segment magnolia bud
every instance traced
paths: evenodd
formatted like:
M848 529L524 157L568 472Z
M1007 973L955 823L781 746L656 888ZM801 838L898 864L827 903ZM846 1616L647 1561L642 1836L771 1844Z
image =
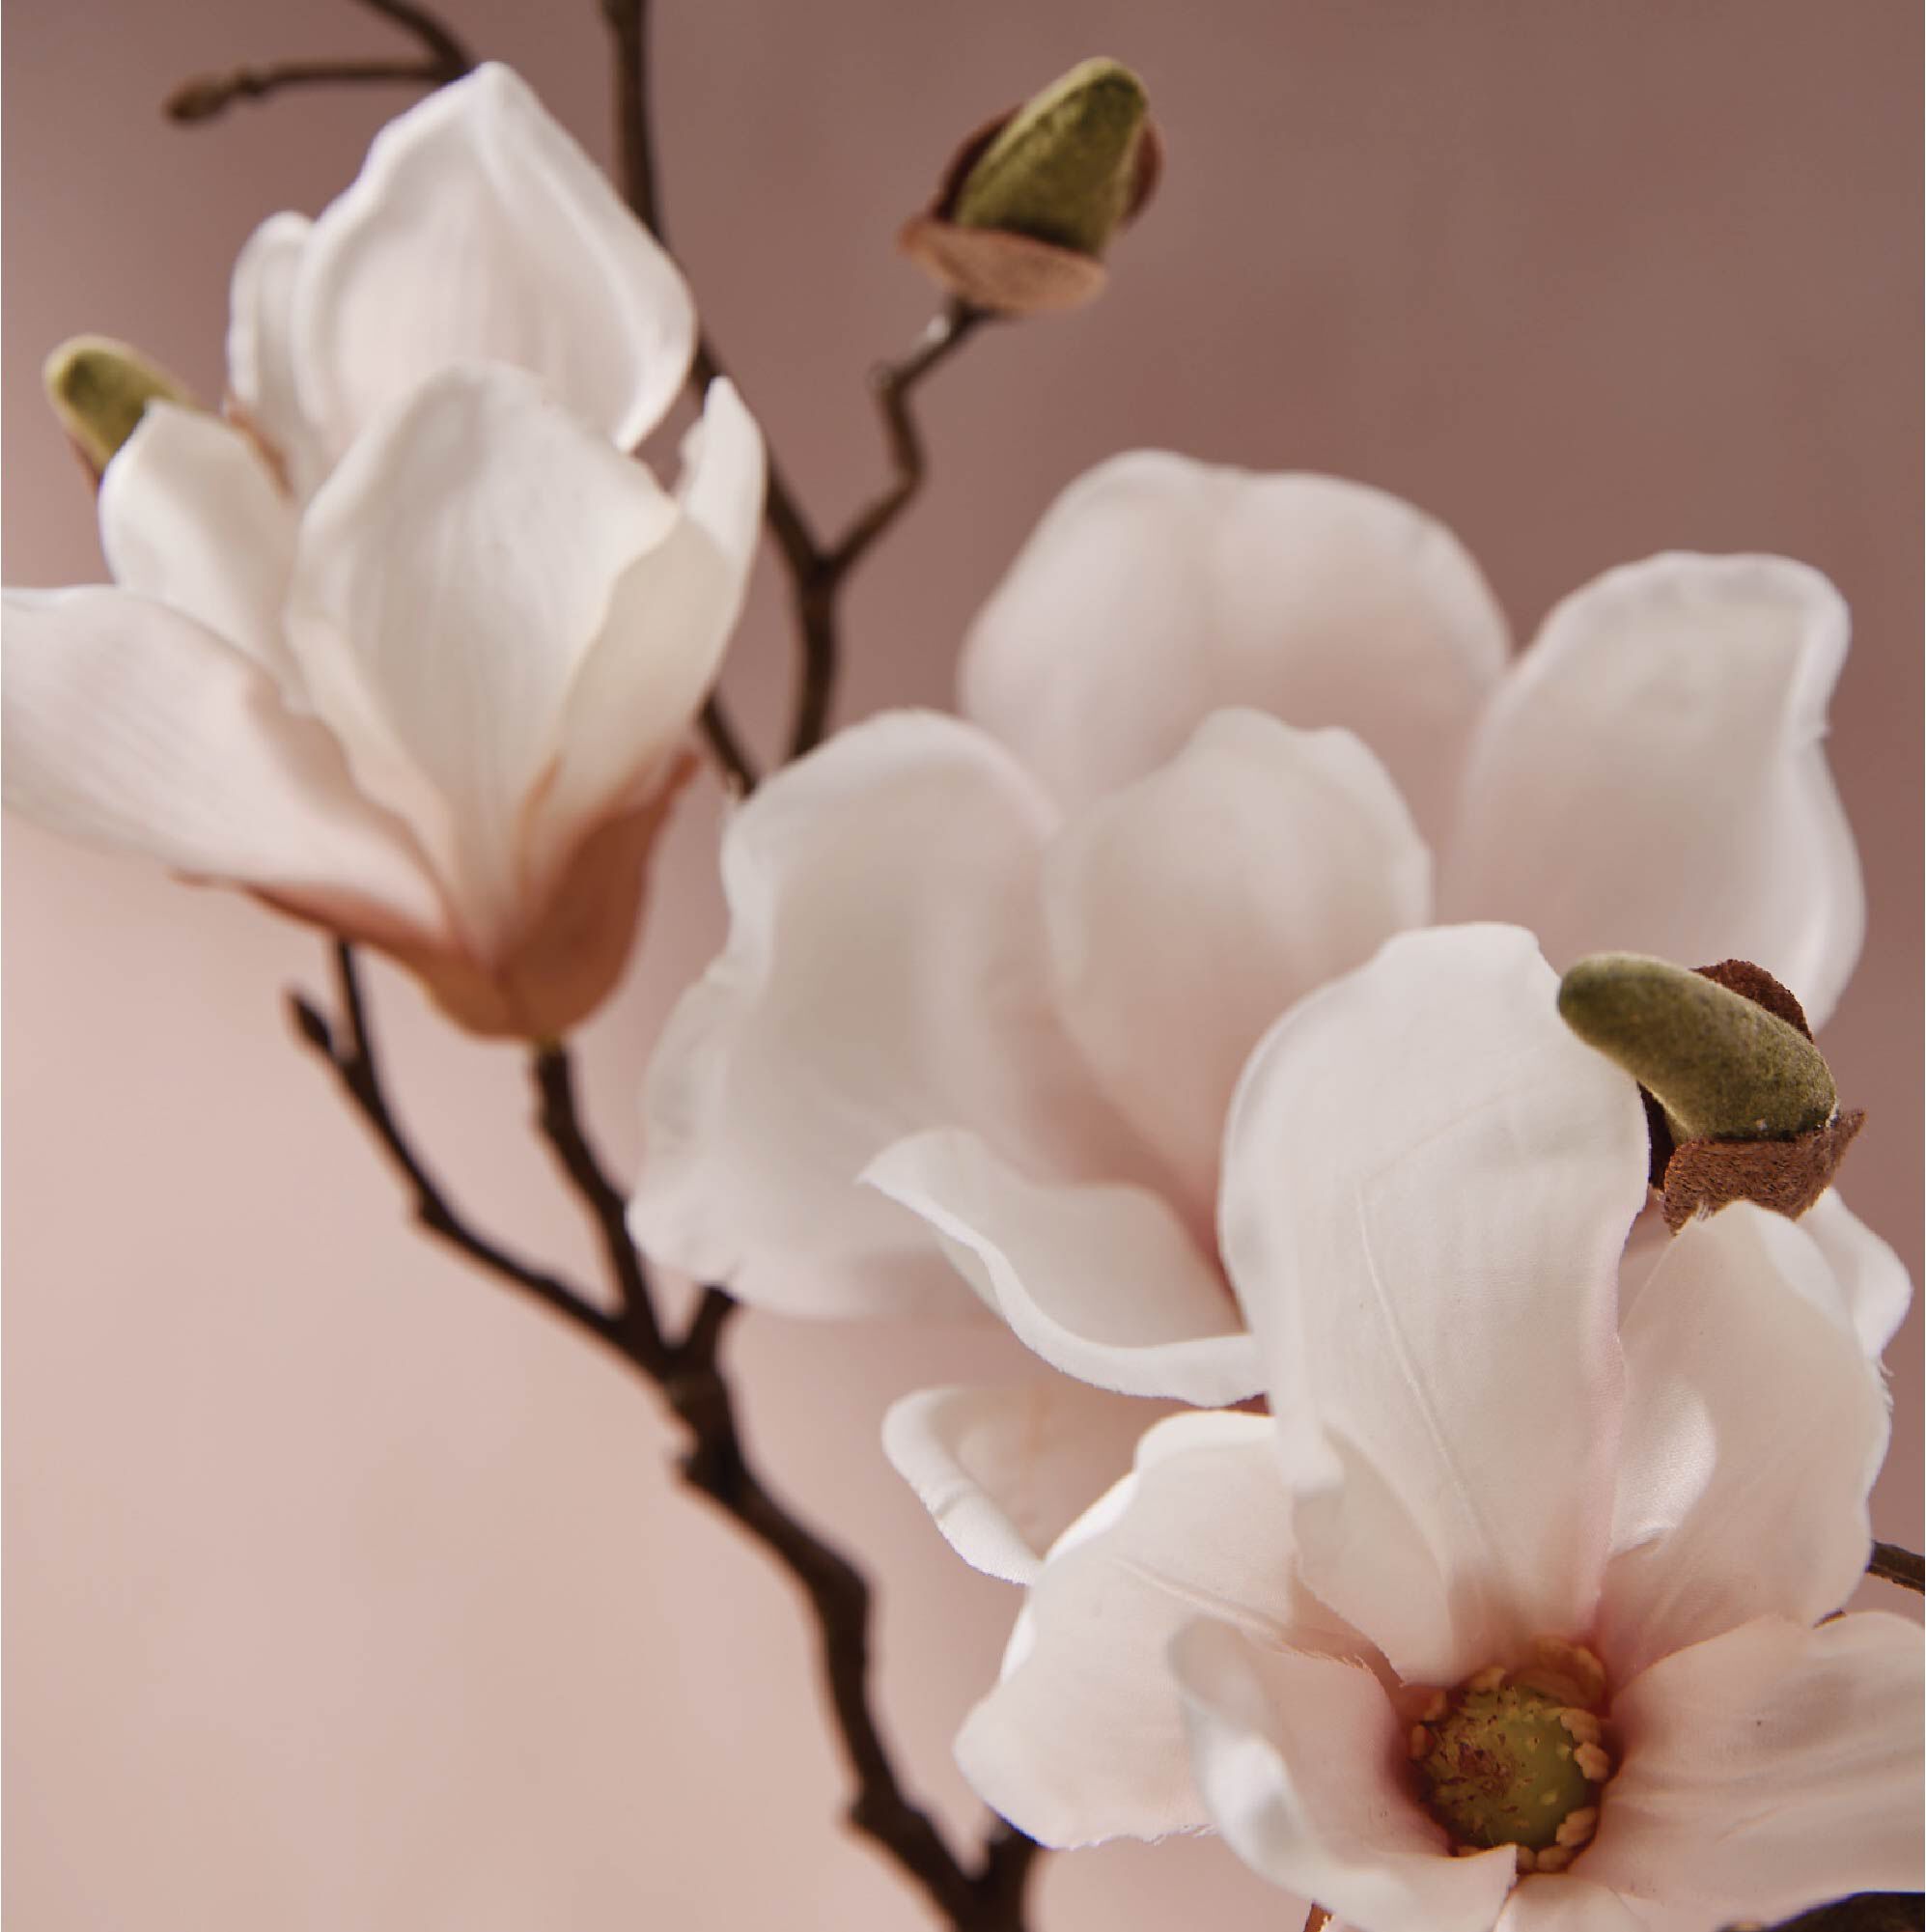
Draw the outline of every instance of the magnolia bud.
M1675 1231L1690 1218L1742 1198L1797 1217L1819 1198L1863 1120L1862 1112L1840 1114L1832 1074L1812 1040L1796 998L1761 968L1737 960L1695 971L1638 954L1604 954L1578 962L1563 976L1558 996L1559 1013L1577 1035L1635 1078L1651 1099L1654 1182L1664 1193L1665 1218Z
M932 208L906 226L900 244L953 295L975 307L1010 316L1066 309L1091 299L1104 284L1101 256L1115 230L1139 210L1155 186L1161 152L1141 80L1116 61L1099 58L1084 62L1011 114L978 131L954 159Z
M193 397L182 383L128 345L101 336L81 336L68 340L52 352L43 366L43 385L52 407L79 455L97 480L136 429L149 403L159 400L193 407Z

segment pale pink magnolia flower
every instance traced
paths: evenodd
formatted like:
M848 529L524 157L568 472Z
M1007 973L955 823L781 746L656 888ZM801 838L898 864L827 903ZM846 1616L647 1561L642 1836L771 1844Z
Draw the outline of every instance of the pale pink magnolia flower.
M684 746L734 627L753 551L765 472L761 434L727 383L712 385L674 495L620 449L651 429L684 382L693 324L681 276L516 77L492 67L442 92L381 132L356 183L314 223L278 215L250 241L236 275L232 382L245 424L156 404L100 479L101 546L117 587L7 594L4 711L6 804L62 833L153 857L191 877L243 886L284 911L389 953L415 971L451 1017L480 1033L546 1037L583 1018L611 989L633 943L650 843L688 760Z
M1140 453L1091 471L1053 507L973 629L961 669L963 719L903 712L858 725L760 789L727 826L721 864L733 922L726 949L673 1015L648 1077L636 1235L661 1258L785 1313L845 1316L956 1311L973 1290L1052 1365L1099 1388L1214 1406L1256 1394L1263 1375L1229 1289L1213 1229L1225 1111L1244 1058L1279 1014L1403 929L1473 915L1528 922L1556 962L1619 947L1698 964L1739 953L1770 967L1824 1020L1852 969L1863 925L1856 854L1821 750L1825 707L1847 645L1845 606L1820 574L1780 558L1666 556L1608 574L1563 602L1515 661L1502 617L1473 562L1442 526L1379 490L1310 476L1257 476ZM983 1515L980 1498L1039 1474L1040 1445L1128 1442L1143 1414L1066 1388L927 1396L892 1419L889 1449L976 1561L1019 1577L1091 1490Z
M1658 1244L1626 1245L1645 1197L1646 1132L1633 1084L1569 1036L1554 1013L1555 977L1522 931L1471 927L1410 935L1291 1013L1254 1053L1232 1112L1225 1156L1222 1249L1262 1354L1272 1414L1187 1414L1157 1425L1138 1445L1134 1470L1060 1539L1026 1600L998 1686L967 1720L958 1753L971 1783L997 1810L1052 1846L1213 1826L1263 1875L1364 1932L1705 1932L1739 1919L1772 1920L1854 1890L1917 1890L1921 1863L1921 1632L1883 1612L1830 1618L1864 1573L1868 1493L1887 1441L1887 1397L1869 1351L1904 1308L1904 1273L1815 1213L1798 1223L1742 1203ZM1549 1701L1510 1690L1557 1762L1527 1779L1542 1850L1471 1825L1425 1770L1461 1722L1452 1709L1499 1672L1551 1689Z

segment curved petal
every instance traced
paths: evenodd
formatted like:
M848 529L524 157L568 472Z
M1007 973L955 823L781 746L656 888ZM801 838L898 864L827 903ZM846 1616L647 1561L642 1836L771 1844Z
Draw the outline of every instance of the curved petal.
M868 1166L863 1179L932 1224L959 1271L1028 1346L1058 1369L1101 1387L1137 1396L1165 1396L1208 1407L1238 1402L1260 1391L1263 1382L1255 1344L1244 1331L1227 1285L1164 1201L1148 1189L1122 1183L1037 1184L998 1158L980 1136L965 1130L937 1129L896 1142Z
M717 671L740 611L753 554L764 486L764 448L760 432L729 383L719 380L711 387L703 419L691 434L681 515L663 540L635 559L614 585L599 636L579 662L560 710L544 762L549 771L530 817L526 864L533 877L546 878L585 834L651 787L697 714Z
M1261 1645L1221 1621L1200 1620L1184 1629L1170 1645L1171 1667L1180 1684L1196 1779L1213 1822L1238 1855L1266 1878L1376 1932L1490 1932L1514 1881L1515 1860L1510 1848L1461 1859L1450 1856L1443 1832L1417 1806L1401 1778L1403 1726L1376 1675L1355 1664Z
M512 369L472 367L438 376L349 455L316 497L302 525L289 620L290 640L314 705L347 745L360 788L407 820L449 881L478 954L488 959L512 937L533 888L523 840L524 808L550 763L564 706L581 659L602 631L616 585L676 524L676 508L649 476L544 397L533 378Z
M1006 1387L951 1386L918 1391L896 1402L885 1415L881 1440L887 1458L930 1511L939 1531L965 1561L990 1575L1028 1585L1040 1575L1045 1553L1077 1516L1129 1469L1137 1440L1157 1414L1157 1405L1097 1389L1067 1377Z
M260 667L186 617L128 592L81 589L50 594L6 594L3 771L7 805L62 835L144 854L183 871L261 887L302 915L372 937L442 937L446 926L433 886L411 854L405 833L355 794L337 747L321 726L287 712Z
M1498 926L1435 929L1391 939L1371 964L1294 1008L1254 1054L1234 1106L1227 1143L1221 1247L1270 1376L1272 1411L1285 1420L1290 1478L1303 1490L1297 1525L1306 1582L1382 1648L1409 1681L1450 1684L1543 1633L1585 1628L1605 1554L1620 1387L1615 1288L1620 1250L1646 1195L1647 1134L1634 1082L1577 1042L1555 1012L1556 980L1526 933Z
M1430 859L1395 789L1366 746L1346 731L1299 732L1260 712L1214 713L1168 766L1088 808L1070 822L1046 857L1045 910L1064 1023L1119 1108L1170 1165L1189 1199L1208 1213L1215 1191L1225 1120L1241 1068L1266 1028L1303 994L1369 958L1385 938L1429 916Z
M253 232L237 257L231 280L227 356L230 404L279 459L296 500L305 500L321 479L325 468L302 406L294 362L293 329L297 281L313 224L303 215L285 211L269 217Z
M1918 1625L1880 1612L1835 1618L1815 1630L1766 1617L1662 1660L1620 1692L1611 1714L1625 1750L1622 1767L1605 1792L1598 1836L1584 1855L1584 1876L1638 1901L1699 1905L1702 1924L1753 1919L1774 1922L1814 1904L1861 1890L1919 1890L1921 1883L1921 1711L1926 1683Z
M1363 1649L1294 1583L1287 1498L1277 1472L1268 1417L1197 1414L1173 1417L1145 1437L1136 1470L1074 1525L1051 1553L1014 1635L1002 1681L973 1711L957 1741L957 1759L974 1788L991 1806L1045 1844L1066 1847L1121 1835L1151 1837L1205 1822L1187 1760L1177 1687L1164 1659L1171 1636L1201 1614L1220 1616L1273 1641Z
M1859 953L1865 914L1856 853L1823 751L1827 706L1846 653L1849 615L1835 589L1818 573L1781 558L1666 555L1611 572L1559 604L1493 704L1466 768L1464 820L1446 854L1441 892L1445 917L1507 917L1531 926L1556 966L1604 949L1645 951L1693 966L1737 955L1763 965L1798 994L1815 1029L1831 1011Z
M102 475L98 503L102 551L119 586L172 606L237 647L284 684L292 673L280 628L295 546L296 516L246 436L215 416L157 402L148 407L138 427Z
M1681 1231L1624 1322L1626 1407L1613 1539L1596 1635L1613 1677L1624 1682L1658 1658L1768 1613L1809 1624L1844 1604L1862 1577L1871 1541L1866 1498L1885 1450L1888 1404L1878 1369L1862 1350L1844 1293L1817 1244L1800 1224L1742 1202Z
M1340 725L1356 732L1386 764L1420 824L1436 836L1448 810L1465 744L1508 653L1507 626L1475 564L1446 528L1396 498L1363 486L1312 475L1262 475L1140 451L1097 465L1058 497L974 624L960 673L963 711L1002 738L1072 806L1087 803L1166 763L1210 712L1240 705L1269 712L1298 727Z
M1633 1911L1616 1892L1569 1871L1557 1874L1528 1875L1512 1890L1495 1932L1659 1932L1648 1916Z
M1844 1297L1862 1348L1873 1358L1882 1355L1904 1320L1912 1302L1912 1284L1905 1265L1894 1250L1849 1210L1836 1191L1829 1189L1797 1223L1813 1240L1828 1264Z
M935 714L900 713L861 723L764 784L728 823L721 856L732 924L727 948L679 1004L660 1039L644 1086L646 1152L630 1222L652 1254L763 1305L820 1315L920 1311L971 1300L923 1223L856 1179L878 1152L905 1135L943 1122L977 1127L1022 1171L1055 1178L1130 1171L1127 1139L1063 1037L1049 997L1036 893L1040 855L1054 822L1051 808L1019 766L985 735Z
M359 177L317 220L300 266L295 317L295 353L303 404L331 456L338 458L377 411L453 363L472 360L511 364L537 374L559 401L626 449L648 434L679 393L692 353L695 312L680 271L576 144L510 70L489 64L430 97L377 133Z

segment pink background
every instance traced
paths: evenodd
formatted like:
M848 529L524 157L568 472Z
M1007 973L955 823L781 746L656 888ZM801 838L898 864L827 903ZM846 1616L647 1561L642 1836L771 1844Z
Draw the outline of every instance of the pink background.
M1149 76L1172 151L1165 190L1097 310L983 340L930 397L937 481L851 600L847 715L903 699L942 702L960 630L1054 490L1093 459L1132 444L1365 477L1441 514L1479 555L1521 630L1594 572L1664 546L1781 550L1825 568L1854 604L1857 640L1835 710L1834 762L1866 861L1873 919L1865 961L1828 1041L1846 1095L1874 1112L1848 1187L1856 1208L1919 1266L1919 14L1899 0L1564 0L911 5L902 0L662 0L660 127L669 219L717 339L822 522L838 519L881 475L861 372L913 336L932 299L889 241L963 130L1087 52L1114 51ZM6 1906L22 1932L214 1932L916 1924L920 1909L870 1854L837 1833L838 1785L788 1589L667 1478L671 1432L610 1365L407 1233L389 1176L285 1028L282 990L321 979L319 943L250 907L7 828ZM98 574L85 490L36 399L39 357L81 327L128 335L215 393L229 263L260 216L326 201L400 93L293 96L191 134L164 126L154 105L175 78L246 58L388 48L385 30L349 6L14 0L6 22L6 525L9 580L48 584ZM879 1687L911 1781L974 1827L946 1739L993 1666L1014 1599L955 1564L876 1451L876 1419L895 1391L1005 1360L993 1335L800 1328L752 1318L734 1348L758 1446L793 1494L870 1558L883 1581ZM589 1267L584 1234L528 1137L517 1056L450 1036L385 972L378 1006L405 1111L467 1198L526 1247ZM583 1044L596 1115L613 1154L632 1156L634 1081L665 1004L716 941L712 791L677 825L646 957ZM1212 1841L1051 1861L1039 1918L1052 1928L1279 1923L1279 1902ZM597 8L469 0L458 21L603 153L605 71ZM1876 1521L1917 1545L1917 1326L1894 1349L1900 1432ZM728 676L747 716L767 727L791 658L765 581Z

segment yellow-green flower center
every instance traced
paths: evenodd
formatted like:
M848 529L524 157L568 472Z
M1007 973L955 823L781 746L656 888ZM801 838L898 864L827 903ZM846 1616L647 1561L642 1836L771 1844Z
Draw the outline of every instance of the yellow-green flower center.
M1504 1682L1500 1672L1485 1671L1444 1698L1445 1710L1412 1731L1411 1749L1426 1803L1459 1847L1473 1851L1511 1843L1545 1857L1521 1867L1558 1870L1589 1837L1596 1823L1600 1792L1610 1768L1596 1716L1531 1683Z

